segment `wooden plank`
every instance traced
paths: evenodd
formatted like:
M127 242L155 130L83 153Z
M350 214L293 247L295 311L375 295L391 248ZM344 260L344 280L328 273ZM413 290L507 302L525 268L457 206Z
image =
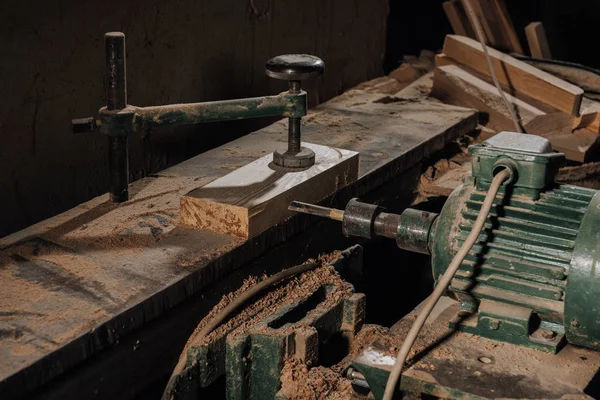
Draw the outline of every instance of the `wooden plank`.
M488 114L490 126L498 130L504 130L515 131L514 125L509 112L496 87L484 81L454 65L450 65L436 68L432 96L450 104L471 107ZM570 134L573 124L573 116L562 112L556 112L548 113L505 92L506 99L513 105L521 126L528 133L548 137Z
M507 8L504 0L493 0L499 19L503 31L505 36L510 44L510 51L520 54L524 53L519 39L511 19Z
M579 114L583 93L582 89L494 49L488 47L488 52L497 77L500 83L557 109L575 116ZM444 54L459 63L466 65L478 72L490 76L488 65L480 43L466 37L454 35L447 35L444 44Z
M557 77L580 87L585 91L598 91L600 87L600 75L597 74L589 70L566 65L561 65L540 61L528 60L527 63L537 68L547 72ZM592 93L586 93L586 96L592 96Z
M586 128L596 133L600 133L600 102L594 100L588 99L584 97L582 101L581 111L579 117L575 118L574 123L573 129Z
M552 59L552 57L550 49L543 24L540 22L532 22L526 26L525 31L530 51L531 56L535 58L548 59Z
M0 240L0 277L3 295L0 299L0 309L6 317L0 319L0 330L16 333L0 337L0 398L26 397L28 393L103 351L110 358L110 349L144 324L162 316L174 307L218 280L307 229L310 218L294 217L246 241L208 231L176 226L179 219L179 197L267 154L286 143L286 123L281 121L130 185L131 201L113 205L106 194L64 213ZM461 136L472 131L477 125L477 111L444 104L425 96L431 88L431 76L424 76L393 96L359 90L351 90L313 109L303 120L303 137L307 142L360 152L359 179L336 194L327 204L342 208L350 198L362 196L401 176ZM280 269L309 257L303 248L289 264L280 263ZM141 368L153 363L150 354ZM317 254L320 250L316 244L312 254Z
M573 133L552 138L551 141L553 149L565 153L566 158L573 161L582 162L588 162L593 160L598 148L600 136L596 133L584 128L575 130Z
M455 34L472 38L476 38L475 34L472 27L467 15L460 0L451 0L443 3L443 8L446 15Z
M516 91L514 88L508 85L500 83L501 88L507 93L539 109L548 113L558 112L559 110L543 102L533 98L521 92ZM454 65L484 81L491 85L495 85L491 77L483 73L477 71L446 56L446 55L443 53L436 55L436 66ZM572 116L573 121L580 117ZM586 97L582 97L582 105L585 98Z
M521 54L523 53L521 45L503 0L469 0L474 12L477 16L485 35L486 43L495 48ZM475 25L470 17L471 25ZM465 8L464 4L465 0L462 0ZM473 36L474 40L477 37Z
M306 170L296 172L281 168L272 165L272 155L265 156L197 189L192 191L181 198L180 219L183 225L247 239L253 237L293 215L287 208L292 200L316 203L339 190L357 179L358 175L359 154L357 152L306 143L302 144L315 152L315 165Z
M489 31L489 26L487 26L487 20L483 14L483 10L479 7L479 3L476 3L472 1L470 3L475 14L475 16L468 12L468 8L466 4L465 5L465 0L461 0L462 5L464 9L470 24L475 32L475 27L477 22L479 22L479 25L482 29L483 39L487 45L493 45L494 42L497 46L496 40L498 39L489 36L494 34ZM474 31L474 33L473 39L478 39ZM475 22L474 18L478 18Z

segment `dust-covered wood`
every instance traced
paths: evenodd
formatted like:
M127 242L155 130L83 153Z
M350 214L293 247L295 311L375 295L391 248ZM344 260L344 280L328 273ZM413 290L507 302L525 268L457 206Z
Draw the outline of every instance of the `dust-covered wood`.
M531 56L535 58L548 59L552 59L552 57L550 49L543 24L540 22L532 22L526 26L525 31L530 51Z
M488 123L497 130L507 130L514 131L515 127L505 103L499 93L496 87L454 65L436 68L432 95L446 103L474 108L487 114L489 118ZM570 115L559 111L551 112L546 112L507 93L503 93L513 107L521 126L526 133L534 134L550 138L571 133L574 118Z
M487 48L497 78L501 84L560 110L575 116L579 114L583 93L582 89L492 48ZM480 73L490 76L488 64L480 43L466 37L455 35L446 35L443 53L453 61L463 64Z
M246 239L255 236L294 214L287 208L293 200L316 203L339 190L357 179L359 155L357 152L306 143L305 147L312 149L315 153L315 165L303 171L296 171L275 167L272 162L272 155L265 156L181 197L180 221L185 225Z

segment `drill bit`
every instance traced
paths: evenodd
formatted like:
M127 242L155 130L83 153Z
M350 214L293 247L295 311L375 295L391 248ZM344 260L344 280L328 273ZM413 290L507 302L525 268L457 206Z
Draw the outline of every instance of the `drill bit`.
M325 207L297 201L294 201L289 205L288 210L293 211L309 214L332 219L340 222L343 220L344 212L343 210Z

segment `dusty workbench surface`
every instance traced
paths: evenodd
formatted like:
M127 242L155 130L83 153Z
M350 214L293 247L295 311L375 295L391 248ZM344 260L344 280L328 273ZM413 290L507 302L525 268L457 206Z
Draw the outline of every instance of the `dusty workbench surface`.
M128 332L155 318L212 282L260 255L303 229L310 220L295 217L247 241L204 231L178 227L179 198L184 194L275 150L286 138L286 121L281 121L161 172L133 183L130 188L131 200L119 205L111 204L105 194L62 214L0 240L0 360L0 393L27 393L102 349L113 345ZM341 201L368 193L476 127L476 111L443 104L427 97L432 77L427 75L395 94L393 81L382 79L375 85L363 85L315 108L304 119L304 141L361 152L359 180L338 194Z

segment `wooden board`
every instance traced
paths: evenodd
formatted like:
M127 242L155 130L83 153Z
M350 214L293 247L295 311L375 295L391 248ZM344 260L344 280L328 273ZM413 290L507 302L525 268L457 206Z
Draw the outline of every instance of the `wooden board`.
M561 65L531 60L526 60L527 63L537 68L545 71L557 77L573 84L581 88L585 91L600 91L600 75L584 69L566 65ZM600 97L591 93L586 93L586 96Z
M495 48L521 54L523 53L519 40L503 0L469 0L484 32L487 44ZM475 24L471 19L471 25Z
M596 159L600 136L596 133L584 128L575 130L573 133L567 135L559 136L550 139L554 150L565 153L566 159L579 162L588 162Z
M318 226L310 226L311 218L294 217L246 241L208 231L177 226L180 196L270 153L287 142L286 123L280 121L130 185L131 200L122 204L111 204L105 194L73 209L0 240L0 278L2 285L0 329L9 334L0 337L0 398L28 398L27 394L52 380L58 384L66 379L54 379L68 371L81 371L98 359L111 359L111 350L128 342L127 363L136 379L125 373L122 365L117 364L120 374L111 374L111 380L121 376L123 386L139 388L151 379L155 382L170 374L171 363L157 363L153 348L165 349L164 338L172 327L164 322L173 308L196 294L203 294L208 286L277 247L281 248L300 233L311 239ZM351 197L362 197L420 167L423 160L474 129L477 124L477 111L444 104L427 96L431 88L431 76L424 76L403 90L392 95L361 90L351 90L311 110L303 120L303 139L312 143L360 152L359 179L326 201L334 207L343 207ZM315 238L309 249L300 245L285 249L276 259L280 268L293 265L323 251L322 242ZM112 381L96 379L98 375L91 373L82 386L103 394ZM145 323L157 329L156 341L136 343L137 336ZM205 135L220 134L212 124L202 128ZM203 316L192 311L185 316L199 319ZM294 254L286 261L281 261L288 252Z
M451 0L443 3L443 8L446 15L455 34L472 38L476 38L475 34L466 13L460 0Z
M505 130L514 131L515 127L505 103L499 94L496 87L454 65L449 65L436 68L432 95L446 103L474 108L489 115L489 124L497 130ZM528 133L546 137L560 136L570 134L573 124L573 116L562 112L556 112L548 113L504 92L507 99L514 107L521 126Z
M503 33L510 46L509 48L511 52L523 54L523 49L521 45L520 41L513 24L504 0L493 0L494 5L498 16L500 26Z
M580 114L581 115L574 120L574 129L582 128L586 128L596 133L600 133L600 102L594 100L588 99L584 97L582 103Z
M358 179L359 154L357 152L306 143L302 145L306 147L315 151L315 165L306 170L297 172L272 166L272 155L265 156L181 197L180 220L182 224L196 228L209 230L214 232L249 239L295 214L287 209L292 200L316 203Z
M583 93L582 89L494 49L487 48L497 77L500 83L557 109L575 116L579 114ZM459 63L463 64L479 72L490 76L489 68L480 43L466 37L454 35L447 35L444 44L444 55Z
M543 24L540 22L532 22L526 26L525 31L530 51L531 56L535 58L548 59L552 59L552 57L550 49Z

